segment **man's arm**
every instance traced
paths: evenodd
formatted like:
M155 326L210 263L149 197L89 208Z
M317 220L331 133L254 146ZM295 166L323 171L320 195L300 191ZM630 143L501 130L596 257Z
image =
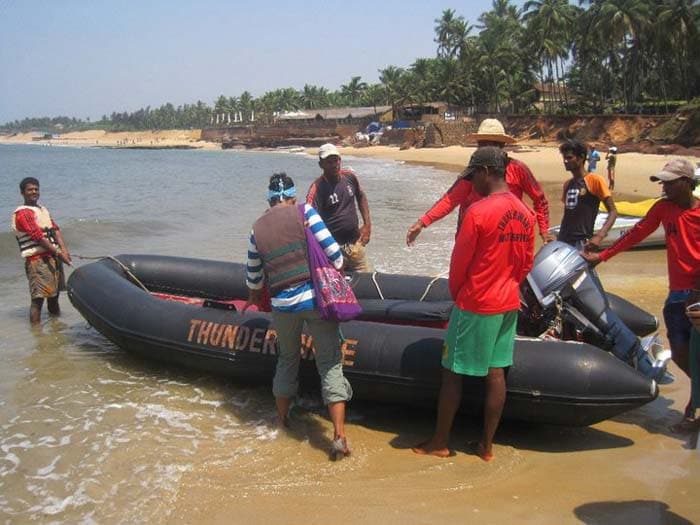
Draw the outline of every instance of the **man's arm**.
M459 178L435 204L417 221L407 230L406 242L408 246L412 246L420 233L424 228L448 215L453 210L458 206L466 204L469 196L473 190L472 184L463 178Z
M264 276L262 260L259 254L255 240L254 231L250 230L249 243L247 252L246 271L246 285L248 289L248 297L246 302L241 311L244 312L252 305L260 308L262 304L264 280Z
M475 248L478 240L478 236L473 213L467 212L458 232L450 263L448 284L453 300L457 300L459 292L466 282L468 269L471 264L472 259L477 256Z
M536 179L529 168L523 163L518 163L518 167L522 170L520 174L520 184L524 192L532 200L540 235L544 243L554 240L554 236L549 233L549 209L547 197L542 188L540 183Z
M621 237L610 247L599 253L592 253L582 252L583 257L594 265L608 260L619 253L628 249L636 245L658 228L661 222L660 210L659 205L664 201L659 201L650 209L646 216L639 221L627 234Z
M54 234L60 250L56 255L66 264L71 265L72 263L72 258L66 246L61 233L56 225Z
M369 243L371 235L371 221L368 201L365 193L361 187L359 181L353 173L352 176L355 180L356 192L356 198L363 224L359 229L360 233L359 241L364 247Z
M318 203L316 202L317 190L317 181L314 181L311 185L308 191L306 198L306 203L311 206L318 211Z
M600 176L595 174L590 174L585 177L585 182L586 186L591 193L599 198L603 203L608 213L608 216L603 226L598 233L594 234L588 241L585 246L586 250L597 250L605 238L610 229L614 224L617 217L617 212L615 204L608 186L604 179Z
M585 246L586 250L594 250L598 249L601 243L602 243L610 229L614 224L617 217L617 210L612 196L609 196L602 201L608 213L608 216L604 224L599 231L588 240Z

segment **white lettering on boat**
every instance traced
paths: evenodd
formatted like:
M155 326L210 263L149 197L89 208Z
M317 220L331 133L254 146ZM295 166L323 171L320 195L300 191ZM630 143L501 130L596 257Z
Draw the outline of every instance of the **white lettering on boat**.
M187 342L209 347L224 349L234 352L244 352L259 353L265 355L278 355L277 331L260 327L251 328L247 326L213 322L199 319L191 319L187 338ZM354 339L344 339L341 346L344 366L354 366L358 340ZM313 360L314 356L313 337L302 333L300 349L302 359Z

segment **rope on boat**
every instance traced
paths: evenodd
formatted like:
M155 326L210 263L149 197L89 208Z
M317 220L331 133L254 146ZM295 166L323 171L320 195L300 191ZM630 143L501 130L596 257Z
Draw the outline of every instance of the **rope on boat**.
M421 302L425 299L434 283L438 281L441 278L445 276L449 272L445 271L437 275L428 283L424 292L419 299L419 302ZM372 274L371 279L374 284L379 296L381 300L385 299L378 282L376 278L378 272L374 271Z
M94 260L109 259L115 262L127 275L131 279L141 288L148 293L151 291L132 273L130 269L126 266L114 256L85 256L77 254L72 254L72 256L82 260ZM428 284L424 292L418 300L422 302L430 291L433 284L448 273L445 271L435 276ZM381 300L385 299L378 282L376 278L378 272L372 272L371 278L376 288L378 294Z
M376 279L376 276L378 272L374 271L376 272L372 272L372 276L371 277L372 281L374 284L381 300L385 299L378 283Z
M122 269L131 280L146 292L150 293L146 286L132 273L130 269L115 257L113 256L84 256L76 254L71 254L72 256L82 260L96 260L109 259L113 261L122 268Z
M448 273L449 272L445 271L437 275L430 281L426 287L425 291L421 297L420 297L419 301L423 301L428 294L433 284Z

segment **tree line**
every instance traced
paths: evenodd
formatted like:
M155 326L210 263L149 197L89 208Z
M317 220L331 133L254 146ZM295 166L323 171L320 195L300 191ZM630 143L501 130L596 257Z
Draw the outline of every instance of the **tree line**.
M115 113L96 122L65 117L18 120L1 126L1 130L49 129L56 126L68 130L98 128L112 131L187 128L273 122L281 112L326 108L389 105L396 111L400 106L440 100L467 113L552 114L594 114L638 112L666 113L700 95L700 56L691 50L700 48L700 7L697 0L580 0L577 5L565 0L527 0L521 10L508 0L493 0L492 9L481 14L473 24L452 9L445 9L434 22L436 57L418 58L408 67L389 66L379 71L379 83L364 83L360 76L354 76L336 91L307 83L301 90L290 87L271 90L256 98L246 91L237 96L219 96L211 107L202 101L175 107L170 102L154 109L147 107L132 113Z

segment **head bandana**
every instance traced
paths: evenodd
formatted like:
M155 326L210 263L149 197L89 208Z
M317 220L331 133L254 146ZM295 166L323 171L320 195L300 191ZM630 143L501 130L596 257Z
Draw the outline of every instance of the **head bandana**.
M291 186L290 188L284 189L282 181L280 179L279 184L279 190L268 190L268 201L278 198L281 200L286 199L292 198L296 196L296 190L295 186Z

